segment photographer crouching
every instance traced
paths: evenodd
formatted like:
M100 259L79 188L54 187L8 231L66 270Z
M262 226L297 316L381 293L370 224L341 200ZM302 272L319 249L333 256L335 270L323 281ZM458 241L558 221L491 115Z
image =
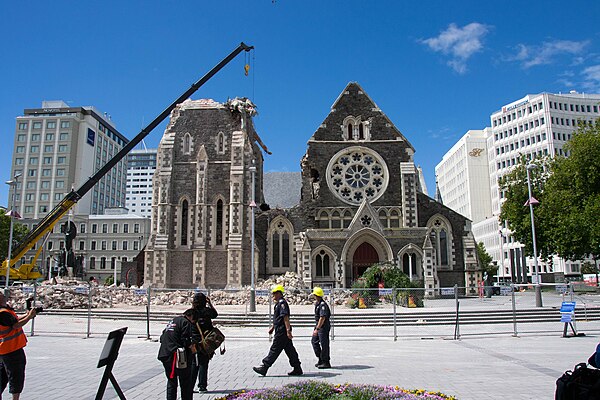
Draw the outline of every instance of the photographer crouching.
M6 301L10 294L7 289L4 293L0 292L0 400L7 385L9 386L9 391L12 395L12 400L19 400L22 391L24 386L26 359L25 353L23 349L27 343L27 339L22 328L25 324L36 316L36 308L28 309L28 313L21 317L17 316L12 307L8 306Z

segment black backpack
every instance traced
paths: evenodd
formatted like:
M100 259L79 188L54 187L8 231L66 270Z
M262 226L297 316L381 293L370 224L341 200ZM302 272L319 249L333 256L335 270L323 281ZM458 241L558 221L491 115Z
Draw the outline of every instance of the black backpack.
M600 369L588 368L587 363L580 363L575 366L573 370L566 371L556 382L555 400L600 400Z

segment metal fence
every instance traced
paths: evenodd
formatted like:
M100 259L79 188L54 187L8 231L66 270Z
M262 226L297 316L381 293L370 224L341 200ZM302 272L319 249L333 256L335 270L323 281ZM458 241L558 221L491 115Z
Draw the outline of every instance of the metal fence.
M479 287L472 296L473 288L455 287L437 289L433 292L412 288L389 288L325 289L325 298L331 309L331 338L348 337L429 338L444 338L457 339L470 336L571 334L600 332L600 296L593 292L576 292L577 287L561 284L543 284L542 289L543 307L536 307L534 286L530 285ZM26 310L27 304L44 307L44 311L28 325L31 334L62 334L101 335L126 325L130 334L149 339L158 337L168 320L190 307L195 293L203 292L210 297L219 314L215 324L224 328L228 337L253 337L257 334L265 333L272 320L273 305L270 292L266 290L255 290L255 310L251 311L249 290L151 289L110 288L95 286L33 286L13 288L10 301L18 312ZM310 290L289 289L285 295L291 307L291 320L295 337L307 337L311 335L315 320ZM574 313L560 312L564 302L576 302Z

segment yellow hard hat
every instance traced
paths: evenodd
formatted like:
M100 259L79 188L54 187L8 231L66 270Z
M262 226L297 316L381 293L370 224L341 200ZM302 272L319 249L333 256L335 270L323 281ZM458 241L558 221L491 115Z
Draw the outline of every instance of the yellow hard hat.
M324 296L324 292L322 288L320 287L314 287L312 293L314 295L319 297L323 297Z
M283 286L284 285L278 284L279 285L274 285L271 290L272 293L279 292L283 293L282 294L286 291L285 290Z

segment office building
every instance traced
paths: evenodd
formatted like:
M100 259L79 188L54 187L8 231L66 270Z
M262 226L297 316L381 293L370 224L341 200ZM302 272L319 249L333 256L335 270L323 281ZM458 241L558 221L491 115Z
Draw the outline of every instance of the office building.
M485 130L469 130L443 157L442 161L435 167L435 173L438 190L444 205L468 218L475 223L491 216L491 203Z
M41 108L25 109L23 115L16 118L16 127L11 172L11 177L19 175L18 183L10 188L9 199L13 199L11 191L16 190L14 207L24 218L37 219L42 218L60 202L68 192L81 186L111 158L128 143L128 139L119 133L108 116L91 107L70 107L62 101L44 101ZM98 182L74 207L74 212L79 215L94 214L102 214L107 207L125 206L126 168L126 160L123 159L105 175Z
M113 277L116 268L117 275L121 277L121 267L122 263L133 260L140 252L147 242L150 235L150 219L129 213L126 208L106 208L103 215L71 215L64 220L72 221L77 229L77 233L71 244L76 266L70 274L86 280L92 276L102 282L108 277ZM57 225L45 241L38 242L17 265L27 262L31 262L40 246L44 246L37 261L40 271L44 277L48 277L49 268L53 268L53 276L59 273L59 259L62 252L68 247L65 241L65 235ZM40 220L25 219L20 221L30 229ZM61 271L60 275L65 275L66 271Z
M149 218L151 218L153 186L152 182L157 162L157 149L143 149L141 150L132 150L127 157L127 176L126 199L126 205L130 213Z
M500 278L518 282L526 280L527 275L535 275L533 259L527 259L523 252L523 246L512 237L505 223L499 224L498 220L504 195L498 185L498 180L515 166L523 155L530 160L537 157L550 156L569 156L564 146L577 129L580 123L590 124L600 116L600 95L579 93L572 91L567 94L531 94L507 104L490 116L491 128L486 134L492 216L473 225L473 233L478 241L483 241L488 252L501 267L499 271ZM555 257L549 263L539 259L540 275L580 275L580 261L572 262Z

